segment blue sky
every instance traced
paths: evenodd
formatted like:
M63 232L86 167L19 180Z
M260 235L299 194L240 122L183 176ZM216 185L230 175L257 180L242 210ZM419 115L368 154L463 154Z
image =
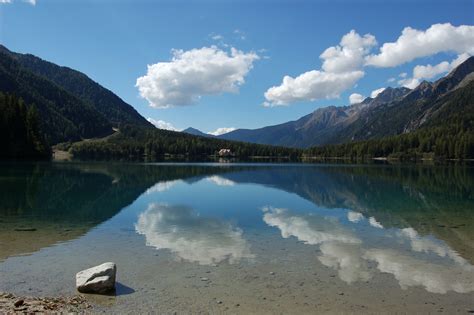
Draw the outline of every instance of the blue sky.
M423 79L434 80L456 65L456 60L473 54L474 1L264 1L158 1L122 0L116 1L0 0L0 42L13 51L33 54L55 63L77 69L111 90L133 106L145 117L163 121L178 129L193 126L206 132L226 127L255 128L296 119L322 106L349 104L349 96L356 100L369 95L376 89L403 84L413 86ZM387 46L386 52L379 51L383 44L397 41L406 27L418 30L395 47ZM347 47L339 42L352 30L356 31L347 40ZM325 60L319 56L330 47L335 47ZM436 40L446 35L445 49ZM147 71L147 65L156 65L152 72ZM285 75L294 78L283 83ZM451 23L437 27L432 26L440 23ZM347 49L350 58L341 53ZM143 76L139 87L136 80ZM461 30L460 25L470 26ZM415 78L414 66L418 67Z

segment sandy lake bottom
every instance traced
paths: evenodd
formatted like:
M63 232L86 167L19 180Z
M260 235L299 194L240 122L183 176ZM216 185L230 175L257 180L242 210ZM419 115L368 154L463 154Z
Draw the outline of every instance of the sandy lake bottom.
M133 313L153 311L159 313L340 313L474 313L474 169L466 166L301 165L137 164L44 163L38 164L1 165L0 174L0 290L20 295L51 296L76 294L74 278L77 271L108 261L116 262L118 270L116 295L106 296L85 295L95 312Z

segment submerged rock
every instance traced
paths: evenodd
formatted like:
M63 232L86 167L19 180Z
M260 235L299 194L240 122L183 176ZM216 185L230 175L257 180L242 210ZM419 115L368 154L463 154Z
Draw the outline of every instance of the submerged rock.
M100 294L109 292L115 290L116 268L116 264L112 262L107 262L100 265L81 271L76 274L76 287L79 292L86 293L98 293Z
M34 231L38 230L35 228L31 228L28 227L24 228L15 228L15 231L21 231L26 232L30 231Z

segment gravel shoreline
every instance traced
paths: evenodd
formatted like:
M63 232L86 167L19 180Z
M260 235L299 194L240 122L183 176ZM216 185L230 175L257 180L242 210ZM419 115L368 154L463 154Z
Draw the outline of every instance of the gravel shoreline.
M87 313L92 307L83 296L79 295L63 297L35 297L17 296L10 293L0 293L0 314L20 314L43 313Z

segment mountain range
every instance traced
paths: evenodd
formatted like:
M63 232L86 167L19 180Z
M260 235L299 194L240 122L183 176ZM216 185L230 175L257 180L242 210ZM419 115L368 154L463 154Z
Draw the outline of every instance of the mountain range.
M348 106L332 106L321 108L297 120L257 129L240 129L218 136L207 134L193 128L178 132L157 129L132 107L112 92L98 84L81 72L54 64L32 55L15 53L0 45L0 103L9 113L2 113L5 122L18 113L21 108L35 109L30 116L38 116L38 129L31 119L17 119L18 125L25 121L31 125L29 129L24 126L1 126L10 130L0 144L5 148L17 148L11 144L18 140L17 130L40 130L49 146L64 142L73 142L60 146L84 157L121 158L157 158L168 155L195 156L215 155L221 148L230 148L236 156L264 156L293 158L313 156L336 157L397 156L408 153L412 157L424 155L445 158L474 158L474 57L470 57L444 77L434 82L423 82L413 90L404 87L394 88L388 87L373 98L366 98L362 102ZM299 150L295 148L311 148L308 150ZM31 135L26 132L25 137L29 139ZM84 141L95 138L99 141Z
M413 90L404 87L394 88L388 87L374 98L368 97L360 103L347 106L332 106L321 108L297 120L256 129L239 129L216 137L221 139L300 148L304 148L374 139L407 133L416 130L430 122L449 97L448 94L456 89L466 87L474 78L474 57L470 57L444 77L434 82L425 81ZM188 128L184 132L208 137L211 135L205 134L194 128Z
M77 141L83 139L105 136L113 133L113 128L123 124L127 124L152 128L154 127L130 105L125 102L112 92L98 84L81 72L46 61L30 54L23 54L12 52L0 44L0 92L13 94L24 100L28 104L34 104L37 108L40 116L41 128L44 132L49 143L54 144L67 141Z
M190 127L188 128L181 131L181 132L197 136L212 138L215 138L216 136L206 133L203 132L195 128Z

